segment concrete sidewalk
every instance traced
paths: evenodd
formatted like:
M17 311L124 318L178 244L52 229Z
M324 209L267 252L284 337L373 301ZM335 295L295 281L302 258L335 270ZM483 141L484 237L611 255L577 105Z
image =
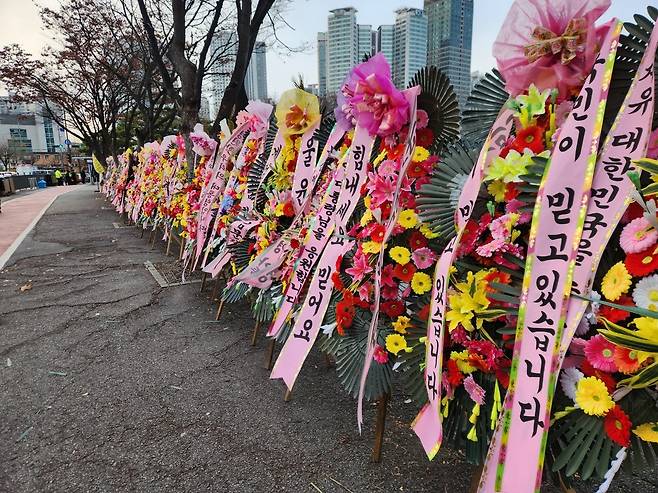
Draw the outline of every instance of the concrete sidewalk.
M375 407L367 406L364 435L357 434L355 402L344 394L319 352L313 351L299 378L291 402L283 402L284 389L262 367L266 342L261 339L253 349L249 343L253 323L246 306L226 306L221 322L213 322L214 307L196 283L162 289L144 267L144 261L167 262L161 241L152 250L135 228L114 228L119 217L94 189L86 186L59 197L18 249L0 278L0 491L5 492L282 492L467 492L473 468L447 448L430 464L409 425L417 409L399 394L393 395L381 465L370 463ZM639 483L648 492L652 485ZM614 487L611 492L631 491Z
M61 187L52 187L36 191L8 200L3 199L2 210L0 214L0 268L1 270L24 236L57 197L76 189L72 186L63 186Z

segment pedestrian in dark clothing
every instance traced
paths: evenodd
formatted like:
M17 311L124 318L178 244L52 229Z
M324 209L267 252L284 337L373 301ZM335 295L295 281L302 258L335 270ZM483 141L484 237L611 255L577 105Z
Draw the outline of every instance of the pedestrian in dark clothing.
M75 178L73 173L70 169L67 173L67 178L68 184L72 185L75 184Z
M81 179L81 183L84 184L86 183L86 173L84 169L81 169L80 174Z

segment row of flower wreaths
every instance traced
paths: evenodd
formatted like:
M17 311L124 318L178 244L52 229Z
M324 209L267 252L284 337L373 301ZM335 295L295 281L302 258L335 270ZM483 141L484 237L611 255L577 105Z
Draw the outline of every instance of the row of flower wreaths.
M655 8L625 28L616 20L595 26L610 1L515 1L493 48L499 66L475 87L462 114L447 78L434 68L422 69L403 91L393 85L388 63L380 53L352 68L339 92L334 114L320 108L318 98L297 87L284 93L275 107L254 100L238 115L232 133L226 127L218 143L198 126L191 135L195 163L187 162L184 138L172 135L109 160L103 188L115 206L145 228L160 227L185 239L184 262L217 277L222 271L230 277L222 296L229 302L248 299L257 320L269 323L268 335L283 344L271 375L292 387L313 344L335 358L339 382L359 401L359 426L363 399L377 399L401 381L421 409L413 426L431 460L443 442L463 451L470 462L485 465L478 491L534 491L541 486L542 472L567 484L573 477L605 479L599 490L605 492L622 463L631 471L655 467L658 439L658 219L654 197L658 188L658 133L650 131L656 123L654 61L658 39Z

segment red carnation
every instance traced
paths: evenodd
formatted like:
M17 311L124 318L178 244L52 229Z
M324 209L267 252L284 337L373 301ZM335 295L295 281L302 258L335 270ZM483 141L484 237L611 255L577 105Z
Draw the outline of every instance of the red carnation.
M378 243L382 243L384 239L385 230L385 226L382 224L375 224L372 229L370 234L371 240Z
M652 246L641 252L629 254L627 255L624 263L629 273L635 277L643 277L657 270L658 270L658 248Z
M603 305L598 309L598 316L606 319L611 322L616 323L626 319L630 316L630 312L615 308ZM631 297L627 295L622 295L620 299L615 302L618 304L628 306L634 306L634 303Z
M629 418L619 405L615 405L607 414L604 419L604 428L606 433L611 440L622 447L628 447L630 444L630 434L632 426L631 422Z
M381 311L389 317L392 318L396 318L404 313L405 309L404 305L401 301L397 300L391 300L393 301L381 302Z
M407 283L411 282L412 278L416 271L415 267L413 266L412 262L408 262L407 264L403 265L397 264L394 268L393 273L394 277L396 277L400 280Z
M427 247L428 243L426 238L421 232L417 230L412 230L414 231L410 234L409 241L409 245L412 250L417 250L422 248Z

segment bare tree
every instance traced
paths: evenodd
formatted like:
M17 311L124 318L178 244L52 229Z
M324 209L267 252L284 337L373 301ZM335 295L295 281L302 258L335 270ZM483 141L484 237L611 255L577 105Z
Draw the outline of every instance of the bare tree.
M231 75L231 79L225 91L211 131L215 133L219 131L221 119L234 117L247 103L244 82L249 63L259 31L275 0L258 0L255 10L252 10L252 0L235 0L237 21L237 33L238 43L234 67Z
M30 55L17 45L10 45L0 49L0 81L22 101L39 102L43 107L45 116L49 117L71 134L83 141L102 158L117 154L117 124L126 109L129 98L124 87L111 72L96 64L94 60L111 57L114 44L107 42L111 26L99 24L90 27L89 22L93 22L95 3L78 0L69 0L62 3L59 10L45 8L41 10L42 21L55 42L53 47L45 47L39 59Z
M17 155L15 148L9 145L9 143L0 143L0 163L3 167L2 171L7 171L12 163L15 162Z
M147 4L147 0L137 0L152 56L159 70L165 90L173 101L181 118L180 130L186 143L186 151L188 163L193 163L192 144L189 135L197 121L201 103L202 84L210 61L209 54L213 37L222 16L224 0L216 0L212 2L205 0L171 0L171 9L165 11L157 0ZM167 59L171 64L180 83L176 85L175 81L167 67ZM193 176L193 167L189 166L190 176ZM154 24L155 19L158 23L158 32ZM209 24L205 25L206 19L210 19ZM199 32L203 33L195 37Z

